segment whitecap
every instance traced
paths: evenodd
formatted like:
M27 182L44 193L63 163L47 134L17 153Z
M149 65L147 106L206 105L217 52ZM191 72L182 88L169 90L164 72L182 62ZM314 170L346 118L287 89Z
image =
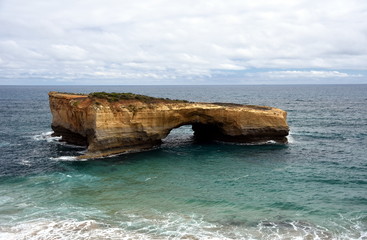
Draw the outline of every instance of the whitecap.
M0 225L0 239L14 240L17 239L37 240L42 239L89 239L93 240L116 239L169 239L173 240L184 239L210 239L214 240L239 239L347 239L364 239L367 234L362 230L363 226L358 225L341 233L333 233L329 230L323 227L303 221L270 221L266 220L260 221L257 225L237 224L224 224L206 221L204 218L196 215L183 215L174 213L163 214L158 212L153 214L142 215L117 212L114 216L121 220L105 223L97 220L55 219L38 219L10 224L11 223Z
M129 232L117 227L112 227L105 224L101 224L93 220L78 221L73 219L63 220L52 220L41 219L33 221L26 222L13 226L0 227L0 239L15 240L30 240L53 239L72 239L77 240L88 239L92 240L107 239L149 239L149 237L144 234L134 233Z
M153 179L156 179L158 177L149 177L145 179L145 181L149 181Z
M31 162L30 161L25 159L21 159L20 161L21 165L26 166L31 166Z
M48 131L50 132L44 132L40 134L36 135L33 136L33 139L39 141L44 141L51 142L58 141L62 138L59 136L53 136L51 135L55 132L52 131Z
M85 161L85 159L79 159L75 156L61 156L59 157L54 157L48 158L55 161Z
M291 131L287 137L286 137L288 141L289 144L292 144L296 143L295 139L294 139Z
M301 221L277 221L279 222L271 221L261 221L258 225L257 231L260 233L261 239L285 239L283 238L292 239L307 239L305 238L314 239L333 239L333 234L325 228L320 226L314 225L307 222Z

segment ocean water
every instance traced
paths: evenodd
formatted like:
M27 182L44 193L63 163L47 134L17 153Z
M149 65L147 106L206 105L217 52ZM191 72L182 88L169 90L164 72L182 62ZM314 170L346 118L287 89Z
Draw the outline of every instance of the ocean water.
M367 239L367 85L292 85L286 86L0 86L0 239L206 239ZM194 101L225 102L273 106L286 110L291 131L288 145L267 144L257 145L228 144L216 142L199 144L193 141L190 125L174 129L159 148L141 153L126 154L100 159L81 161L75 160L75 156L82 154L85 149L58 142L57 138L51 137L51 116L48 103L48 91L81 92L104 91L127 92Z

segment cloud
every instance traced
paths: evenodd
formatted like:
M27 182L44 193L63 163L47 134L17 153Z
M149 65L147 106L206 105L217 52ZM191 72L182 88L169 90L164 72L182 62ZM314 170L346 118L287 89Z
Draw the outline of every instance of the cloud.
M314 71L275 71L265 72L261 74L270 78L274 78L285 79L292 78L290 79L301 78L318 78L316 79L325 78L359 78L364 76L361 74L349 74L344 72L334 71L316 71L312 70Z
M87 55L87 51L86 51L80 47L76 46L67 45L63 44L57 44L51 46L51 52L53 53L53 57L56 59L63 60L73 60L75 61L82 60L86 59Z
M0 7L0 69L3 78L12 79L29 76L50 79L61 78L78 80L82 78L99 79L103 78L116 79L115 83L126 83L135 84L137 80L151 78L151 83L161 83L160 79L172 79L172 84L179 83L180 79L195 79L205 78L209 84L214 73L222 71L223 73L249 71L255 69L273 81L284 77L298 74L294 69L308 69L298 73L319 79L324 74L339 78L345 69L349 71L365 71L367 59L367 28L363 21L367 18L367 2L363 0L327 0L323 1L311 0L259 0L255 1L243 0L224 1L220 0L195 0L180 1L158 0L154 1L142 0L129 1L125 0L110 0L48 1L2 0ZM271 75L267 69L275 69Z

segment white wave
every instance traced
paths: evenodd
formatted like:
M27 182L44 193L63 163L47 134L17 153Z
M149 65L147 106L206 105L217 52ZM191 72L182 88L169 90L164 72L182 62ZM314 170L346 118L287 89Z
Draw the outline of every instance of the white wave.
M121 219L107 223L99 222L95 220L85 220L81 221L76 219L56 220L41 219L23 222L15 225L0 225L0 239L15 240L68 239L77 240L88 239L92 240L117 239L170 239L174 240L183 239L210 239L214 240L245 239L340 239L364 239L367 235L363 223L357 223L343 232L333 233L326 228L305 222L299 221L262 221L256 225L211 223L198 216L192 215L166 214L160 214L158 211L156 214L144 216L133 214L116 213L116 217Z
M33 139L39 141L44 141L51 142L58 141L62 138L60 137L54 137L51 135L55 132L51 131L48 131L50 132L45 132L38 135L33 136Z
M322 227L310 224L306 222L294 221L290 222L286 221L282 222L282 221L278 222L265 221L258 223L258 232L260 233L261 239L285 239L283 238L292 239L300 239L298 240L307 239L334 239L332 233L326 229Z
M59 161L84 161L84 159L79 159L75 156L61 156L59 157L53 157L49 158L50 160Z
M230 145L247 146L255 146L272 145L283 145L283 143L278 143L277 141L273 140L262 141L256 142L248 142L244 143L238 142L227 142L215 140L214 142L216 142L225 145Z
M145 239L194 239L210 239L217 240L222 239L224 240L233 238L227 236L221 232L221 225L204 221L202 217L198 217L194 215L165 214L164 214L157 212L153 217L150 215L143 217L139 215L131 214L121 214L126 220L120 226L127 231L131 231L135 233L145 233Z
M58 239L82 240L87 239L91 240L116 239L149 239L143 234L136 233L132 234L119 228L109 226L104 224L100 224L93 220L78 221L71 219L67 220L55 221L42 220L27 222L11 227L0 227L0 239L15 240L35 240Z
M292 133L291 131L287 137L286 137L288 141L289 144L293 144L296 143L296 142L292 134Z
M144 180L146 181L150 181L150 180L158 178L159 177L149 177Z
M15 240L28 240L61 239L84 240L84 239L93 240L115 239L128 240L135 239L139 240L160 239L211 239L215 240L224 239L230 239L214 231L213 234L206 235L202 228L201 231L197 232L196 225L200 225L200 222L194 222L192 226L177 226L177 222L173 222L165 221L161 222L163 229L156 229L154 225L146 226L136 229L136 222L129 222L123 223L127 228L122 228L119 226L113 226L92 220L78 221L73 219L56 221L49 221L45 219L41 220L27 222L14 226L0 227L0 239Z
M31 162L30 161L25 159L21 159L20 161L21 165L27 166L31 166Z

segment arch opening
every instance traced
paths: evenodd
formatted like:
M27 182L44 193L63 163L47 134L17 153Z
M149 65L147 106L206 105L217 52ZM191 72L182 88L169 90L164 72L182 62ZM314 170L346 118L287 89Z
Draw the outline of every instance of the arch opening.
M165 138L162 139L162 145L165 146L169 146L174 145L172 146L189 144L193 143L194 139L193 140L194 133L190 124L184 124L186 125L181 125L177 127L171 129Z
M197 123L186 123L171 129L165 138L161 139L163 144L175 143L198 143L209 142L215 140L221 139L224 135L219 124L207 123L209 124Z
M191 125L194 132L194 137L196 141L201 142L206 142L216 140L223 138L224 134L223 134L221 125L220 124L212 123L205 124L201 123L195 123Z

